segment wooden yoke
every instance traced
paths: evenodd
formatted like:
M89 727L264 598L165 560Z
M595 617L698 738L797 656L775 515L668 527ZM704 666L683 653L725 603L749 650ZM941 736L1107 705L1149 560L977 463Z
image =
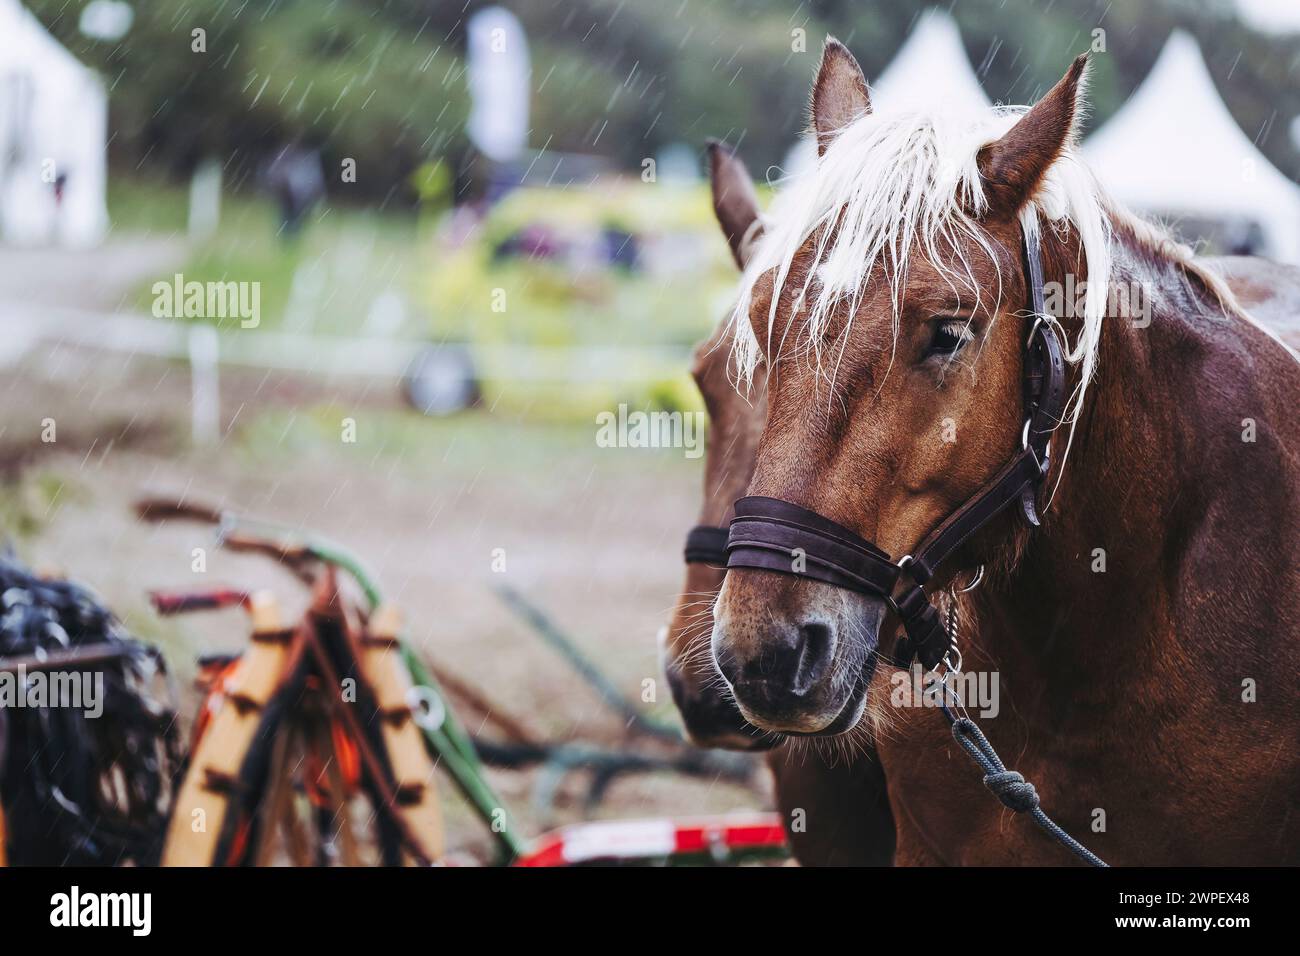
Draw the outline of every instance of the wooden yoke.
M425 747L423 736L414 720L411 696L413 685L399 651L398 636L401 624L400 611L387 605L376 608L362 637L359 659L362 675L372 692L381 720L383 741L396 787L395 813L406 823L408 835L419 843L420 849L431 860L438 860L444 852L443 822L435 784L435 767Z
M278 605L270 592L262 591L251 595L249 609L253 623L252 643L240 659L227 683L210 723L191 756L192 764L174 804L162 861L163 866L210 866L222 863L213 858L238 788L241 766L252 745L263 716L264 709L291 676L303 649L302 635L282 626Z

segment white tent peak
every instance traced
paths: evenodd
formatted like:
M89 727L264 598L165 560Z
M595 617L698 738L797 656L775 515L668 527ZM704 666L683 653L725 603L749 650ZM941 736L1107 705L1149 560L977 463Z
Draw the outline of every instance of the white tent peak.
M895 110L942 103L963 111L986 109L991 105L967 57L956 21L945 11L931 8L922 14L911 33L890 64L871 87L872 102L887 109Z
M1130 207L1149 213L1203 217L1227 221L1248 219L1263 229L1271 256L1289 261L1300 261L1300 187L1273 166L1238 125L1221 98L1195 39L1183 30L1173 31L1147 77L1124 106L1085 143L1084 155L1107 190Z

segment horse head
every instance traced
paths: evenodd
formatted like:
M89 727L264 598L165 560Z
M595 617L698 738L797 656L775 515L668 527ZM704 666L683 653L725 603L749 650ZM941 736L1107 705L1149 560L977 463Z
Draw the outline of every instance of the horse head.
M1025 307L1028 288L1021 251L1042 222L1054 239L1049 265L1095 274L1103 292L1091 291L1066 358L1073 362L1071 412L1088 383L1104 298L1106 252L1103 216L1074 150L1086 61L1082 56L1031 110L993 109L972 117L936 111L874 112L863 73L847 48L829 39L812 92L811 115L819 153L817 168L789 189L784 205L749 260L734 323L734 354L740 376L764 366L768 408L749 494L786 501L833 522L895 557L909 555L926 536L989 481L1022 445L1024 348L1033 320ZM747 722L770 732L825 735L847 732L862 720L877 659L899 629L889 597L839 587L801 575L797 550L789 574L733 566L718 597L712 641L715 659ZM1002 516L973 537L975 546L1014 539L1014 516Z

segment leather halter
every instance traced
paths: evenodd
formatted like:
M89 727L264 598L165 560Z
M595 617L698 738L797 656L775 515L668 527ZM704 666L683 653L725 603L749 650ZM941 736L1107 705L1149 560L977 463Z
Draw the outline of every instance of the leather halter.
M1038 245L1025 236L1023 247L1029 303L1034 320L1025 344L1023 386L1025 414L1020 451L980 490L946 518L910 553L897 561L847 527L788 501L754 495L737 500L726 547L728 568L757 569L808 578L880 598L899 616L905 631L893 658L898 667L908 667L915 657L929 670L938 665L949 649L950 638L938 612L923 589L943 563L972 535L1018 500L1028 522L1037 526L1041 509L1039 493L1049 470L1051 432L1060 422L1065 399L1065 369L1061 345L1050 323L1045 321L1042 267Z
M728 561L727 546L729 528L700 525L691 529L687 536L685 548L685 560L687 564L700 563L725 567Z

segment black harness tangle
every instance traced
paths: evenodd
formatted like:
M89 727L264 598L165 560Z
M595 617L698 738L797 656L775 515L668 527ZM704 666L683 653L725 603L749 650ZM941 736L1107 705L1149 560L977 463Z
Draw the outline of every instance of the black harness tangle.
M1065 369L1061 343L1044 315L1042 266L1038 246L1025 240L1024 251L1030 310L1035 318L1024 349L1023 397L1025 412L1019 450L992 479L932 531L911 553L896 560L845 526L788 501L755 495L737 500L726 546L726 567L762 570L808 578L883 599L901 620L905 634L895 655L895 663L905 668L916 658L929 670L937 666L949 649L950 636L924 588L942 564L973 534L1018 500L1029 522L1038 525L1039 492L1049 469L1050 437L1060 422L1065 400ZM696 529L697 542L703 543L702 529Z

